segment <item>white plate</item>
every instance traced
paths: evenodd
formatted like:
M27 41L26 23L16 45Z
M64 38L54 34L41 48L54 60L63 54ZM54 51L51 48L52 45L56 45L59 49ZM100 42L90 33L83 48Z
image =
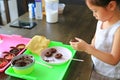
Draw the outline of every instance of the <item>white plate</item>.
M68 49L64 47L61 47L57 46L55 47L51 47L46 49L42 51L41 56L42 60L46 63L48 64L57 65L65 63L72 58L72 52ZM47 52L52 48L54 48L58 51L55 53L53 53L53 55L49 57L46 57L45 54ZM56 53L61 53L62 55L63 56L59 59L56 59L55 56ZM49 60L49 62L44 61L46 60Z

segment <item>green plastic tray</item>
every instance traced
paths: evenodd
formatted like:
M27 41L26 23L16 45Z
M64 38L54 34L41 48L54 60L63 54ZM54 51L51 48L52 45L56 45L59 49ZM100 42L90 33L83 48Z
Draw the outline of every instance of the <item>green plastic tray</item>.
M37 63L35 63L35 68L33 72L27 75L22 75L14 73L14 72L11 66L6 69L5 73L12 76L28 80L62 80L67 70L68 69L71 62L71 60L69 60L69 61L63 64L59 65L50 65L54 67L53 68L49 68L44 66ZM75 55L76 51L69 45L64 44L60 42L52 41L51 40L49 47L55 46L59 46L67 48L72 52L72 57ZM43 62L42 61L40 57L41 56L35 55L37 54L33 54L28 50L27 50L22 54L32 54L35 58L36 62L37 61Z

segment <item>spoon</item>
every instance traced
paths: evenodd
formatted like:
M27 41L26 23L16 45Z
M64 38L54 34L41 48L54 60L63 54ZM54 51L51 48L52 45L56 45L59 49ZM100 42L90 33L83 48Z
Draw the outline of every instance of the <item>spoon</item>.
M36 63L44 66L49 68L53 68L54 67L49 65L39 62L40 61L36 61Z
M83 62L85 60L79 59L72 58L71 60Z

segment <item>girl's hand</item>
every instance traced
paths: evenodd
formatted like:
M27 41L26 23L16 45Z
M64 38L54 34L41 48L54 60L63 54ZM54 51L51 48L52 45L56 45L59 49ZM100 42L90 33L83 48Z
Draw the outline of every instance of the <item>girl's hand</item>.
M70 41L70 44L75 50L80 51L85 51L85 53L88 48L89 44L87 43L83 40L79 38L75 38L74 40Z

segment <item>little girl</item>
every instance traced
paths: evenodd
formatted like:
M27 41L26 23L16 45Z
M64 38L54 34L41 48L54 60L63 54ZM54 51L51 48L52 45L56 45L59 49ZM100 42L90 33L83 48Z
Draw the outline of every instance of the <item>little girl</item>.
M83 51L89 54L91 54L92 62L93 60L94 68L91 76L91 80L120 80L120 0L86 0L86 3L89 9L93 12L93 16L98 20L96 31L94 38L92 40L91 45L87 43L83 40L79 38L74 38L77 40L75 41L70 41L70 45L75 49L78 51Z

